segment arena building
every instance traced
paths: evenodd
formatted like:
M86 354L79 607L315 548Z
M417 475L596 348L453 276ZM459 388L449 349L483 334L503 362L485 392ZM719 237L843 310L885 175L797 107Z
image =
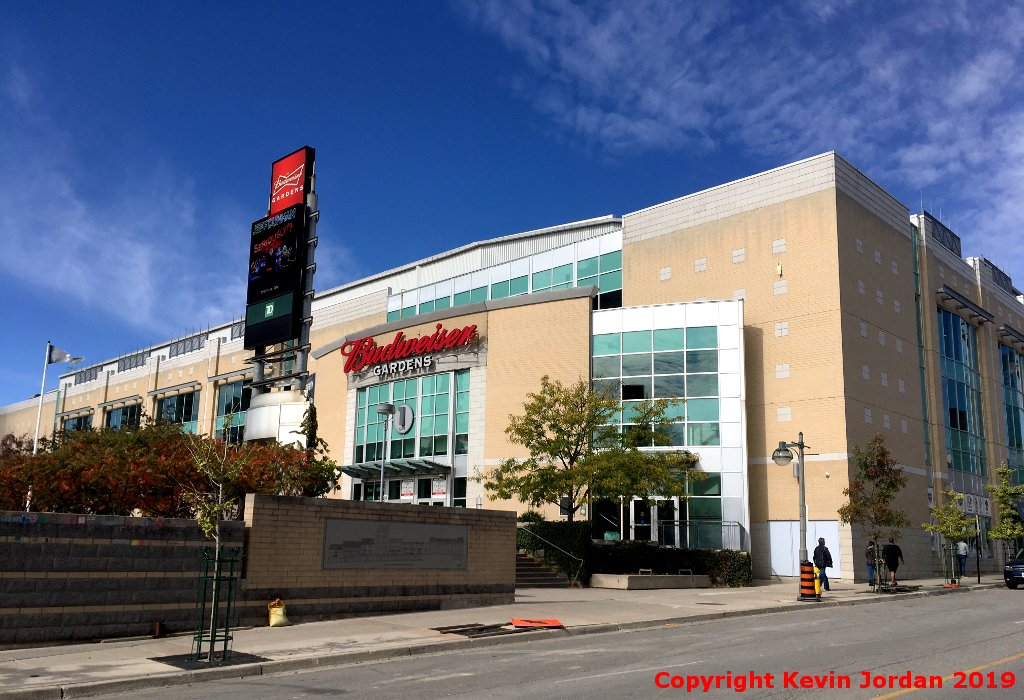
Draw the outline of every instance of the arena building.
M863 536L836 518L851 476L850 454L880 432L910 480L898 502L913 523L927 522L930 504L951 487L967 496L967 510L990 527L993 507L984 488L1004 460L1024 476L1022 363L1024 300L1007 275L984 258L962 258L959 238L929 214L910 210L835 153L827 153L622 216L609 216L478 242L316 294L309 364L322 435L346 473L335 496L463 507L525 508L487 499L478 477L524 451L508 442L503 429L544 376L568 382L584 377L621 387L626 422L630 401L652 397L686 397L671 433L674 444L696 452L707 475L688 500L661 500L650 506L637 499L589 504L595 537L650 539L673 545L747 548L759 578L797 574L798 491L792 468L774 465L770 457L780 441L794 442L801 431L809 447L806 467L809 539L825 536L836 565L832 577L864 580ZM251 366L236 322L70 372L44 400L44 431L120 426L146 413L182 423L188 430L240 438L248 419L251 430L289 440L302 414L302 402L275 406L273 420L253 424L262 395L250 397ZM920 527L909 527L902 541L909 577L940 573L939 541ZM0 433L34 431L36 400L0 408ZM415 418L404 433L392 430L386 454L381 402L409 405ZM999 565L1003 551L984 542L982 556L991 569Z

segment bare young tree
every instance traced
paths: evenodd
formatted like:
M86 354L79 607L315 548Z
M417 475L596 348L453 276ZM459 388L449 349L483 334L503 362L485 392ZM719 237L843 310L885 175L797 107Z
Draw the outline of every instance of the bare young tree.
M185 443L196 470L201 474L205 481L199 484L191 483L186 486L187 496L195 511L197 522L207 538L214 540L214 568L217 587L221 574L221 539L220 524L222 520L234 518L239 506L237 499L228 497L231 486L238 479L250 456L246 445L231 445L225 432L224 438L216 440L200 435L189 434ZM211 638L208 661L214 661L215 620L219 600L215 594L210 616L210 632ZM224 419L224 426L231 426L233 417L229 414Z

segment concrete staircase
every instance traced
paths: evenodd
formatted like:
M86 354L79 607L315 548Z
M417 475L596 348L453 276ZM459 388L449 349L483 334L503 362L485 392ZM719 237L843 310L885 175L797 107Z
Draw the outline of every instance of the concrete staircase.
M516 553L516 577L515 582L516 588L563 588L571 586L569 580L565 577L544 566L526 554Z

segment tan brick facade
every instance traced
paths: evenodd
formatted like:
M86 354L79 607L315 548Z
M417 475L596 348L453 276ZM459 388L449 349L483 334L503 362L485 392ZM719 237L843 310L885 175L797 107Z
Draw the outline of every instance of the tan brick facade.
M245 596L248 600L283 598L289 605L289 616L301 621L360 614L412 610L458 608L511 603L514 597L516 524L514 512L455 508L424 508L410 505L339 500L248 495L245 503L246 543L247 547L244 574ZM327 518L467 526L469 552L465 571L426 570L362 569L328 570L323 567L325 522Z

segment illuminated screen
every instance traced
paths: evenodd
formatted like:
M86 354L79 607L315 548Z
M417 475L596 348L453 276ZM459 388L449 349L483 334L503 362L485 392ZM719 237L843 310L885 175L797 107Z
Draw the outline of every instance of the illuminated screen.
M292 291L298 291L301 284L306 234L305 229L305 205L300 204L286 209L275 215L254 223L252 227L248 274L247 304L251 304Z

